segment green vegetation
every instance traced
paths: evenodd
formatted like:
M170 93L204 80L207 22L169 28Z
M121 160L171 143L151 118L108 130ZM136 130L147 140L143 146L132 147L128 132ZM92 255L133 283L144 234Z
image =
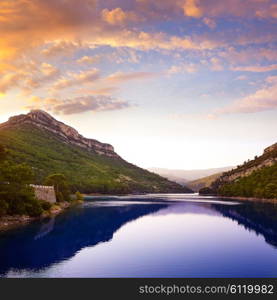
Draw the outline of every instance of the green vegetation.
M251 175L244 177L240 178L235 181L231 183L225 184L219 187L218 194L224 196L230 196L251 197L260 198L277 199L277 166L276 162L273 166L265 167L255 171Z
M215 195L217 194L214 190L209 187L204 187L199 190L199 195Z
M49 186L54 186L57 202L70 201L70 192L68 184L64 175L62 174L52 174L47 177L44 183Z
M256 157L252 160L245 161L242 165L236 166L238 167L227 172L223 173L223 175L227 175L226 174L230 175L234 174L238 172L242 172L250 168L259 166L262 163L266 160L269 159L276 158L277 156L277 146L270 151L265 152L260 156L254 156Z
M12 162L7 160L9 152L0 144L0 217L6 215L27 215L33 217L37 217L41 215L45 212L49 212L53 205L47 201L39 200L35 197L34 189L29 185L34 182L34 173L31 167L30 167L24 163L20 164L15 164ZM47 177L45 182L55 186L55 188L60 196L59 201L70 200L69 195L69 190L65 178L62 174L54 174Z
M84 201L84 198L82 194L78 191L75 193L75 199L78 201Z
M67 180L71 192L79 191L83 193L114 193L119 194L141 192L189 192L192 191L153 173L147 171L129 163L119 158L112 158L94 153L88 151L82 148L63 142L53 133L46 130L40 129L30 124L23 124L20 126L11 126L0 129L0 143L4 145L9 151L8 160L17 163L25 163L31 167L35 175L33 184L43 184L45 178L51 174L63 174Z
M204 177L191 181L187 183L187 186L195 191L199 191L204 188L210 187L212 183L222 175L222 172L208 176Z
M0 146L0 216L8 214L9 215L20 215L39 216L43 211L42 203L35 198L34 191L29 185L33 180L33 172L31 168L24 164L14 164L4 159L7 157L7 152L4 147Z

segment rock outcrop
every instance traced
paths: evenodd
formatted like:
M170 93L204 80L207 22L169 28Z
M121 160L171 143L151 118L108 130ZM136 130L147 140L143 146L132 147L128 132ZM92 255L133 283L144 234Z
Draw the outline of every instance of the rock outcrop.
M233 169L227 172L224 172L216 181L212 183L211 187L215 190L216 190L221 186L227 183L233 182L241 178L251 175L253 172L258 170L264 167L267 167L272 166L277 163L277 143L275 143L265 149L262 155L246 162L242 165L239 166L235 169Z
M55 119L51 115L44 111L40 110L33 110L29 113L11 117L7 122L0 124L0 128L8 127L13 126L19 126L22 124L31 124L37 127L42 128L54 133L58 137L66 143L73 144L99 154L102 155L119 158L118 154L115 153L112 145L100 142L96 140L92 139L88 139L84 137L80 134L73 128Z

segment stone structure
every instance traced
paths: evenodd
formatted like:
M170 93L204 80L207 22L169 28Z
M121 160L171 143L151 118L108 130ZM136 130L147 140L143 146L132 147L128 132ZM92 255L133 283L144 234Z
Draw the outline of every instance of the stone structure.
M54 186L50 186L36 185L31 185L34 189L35 195L37 199L46 201L51 203L55 203L56 201L56 196L54 188Z

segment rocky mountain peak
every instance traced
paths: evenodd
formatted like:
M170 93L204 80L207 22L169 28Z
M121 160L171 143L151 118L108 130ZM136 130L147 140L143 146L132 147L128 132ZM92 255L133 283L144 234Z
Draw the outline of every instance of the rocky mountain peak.
M264 153L272 152L273 151L277 149L277 143L274 144L264 149Z
M45 130L49 131L53 133L64 142L67 143L73 144L91 151L95 152L99 154L104 155L111 157L120 157L114 152L114 148L110 144L102 143L96 140L92 139L88 139L79 134L77 130L57 120L48 113L42 110L32 110L27 114L23 114L11 117L9 119L7 122L0 124L0 129L3 128L13 126L19 126L22 124L30 124L39 128Z
M51 121L51 120L55 120L50 114L45 111L38 109L33 109L35 110L31 110L27 115L34 119L43 119Z

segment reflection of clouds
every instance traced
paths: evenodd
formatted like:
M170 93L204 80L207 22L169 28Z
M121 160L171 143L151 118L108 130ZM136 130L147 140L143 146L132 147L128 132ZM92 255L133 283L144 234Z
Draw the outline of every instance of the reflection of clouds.
M223 205L230 206L239 205L239 203L232 201L220 201L220 199L212 196L203 197L198 195L164 194L154 194L152 195L144 195L136 196L138 195L128 196L108 196L103 198L102 196L86 197L87 202L85 202L84 206L99 207L115 207L135 205L165 205L166 207L153 214L154 215L183 214L199 214L213 216L217 216L221 215L213 208L213 205ZM94 200L93 202L89 202L89 200Z
M211 206L211 204L203 204L197 203L193 204L184 203L180 204L170 204L168 207L161 210L153 214L153 216L160 216L172 214L190 214L216 216L220 216L220 213L216 212Z
M149 202L141 201L96 201L92 203L85 203L84 206L87 207L118 207L122 206L139 205L148 205L161 204L165 205L168 203L163 202L153 201Z

